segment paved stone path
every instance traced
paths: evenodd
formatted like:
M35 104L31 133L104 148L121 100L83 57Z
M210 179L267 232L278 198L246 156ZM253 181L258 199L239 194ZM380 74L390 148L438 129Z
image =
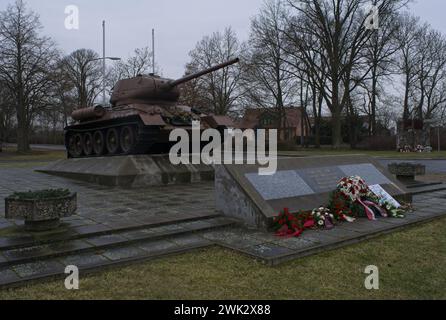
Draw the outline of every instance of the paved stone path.
M0 228L12 223L1 219L4 215L4 198L16 191L22 191L55 188L67 188L78 193L78 216L65 219L69 227L80 227L89 226L89 229L104 228L104 226L117 227L136 224L151 224L164 221L170 217L174 218L179 216L188 217L215 214L213 191L213 183L202 183L191 186L185 185L165 187L155 187L143 189L127 190L105 187L43 174L34 172L33 167L21 168L5 167L0 167ZM21 226L23 222L13 222Z
M446 214L446 190L432 192L414 196L414 204L417 210L403 219L381 219L373 222L362 219L351 224L343 223L332 230L321 231L315 230L306 231L300 238L285 239L276 237L272 234L248 229L235 225L235 221L220 216L214 209L214 191L212 183L127 190L99 186L34 172L34 168L28 164L23 167L13 164L0 167L0 287L19 284L32 280L57 276L64 277L65 265L76 265L84 272L94 271L111 266L127 264L214 245L228 247L272 265L293 259L356 242L414 224L437 218ZM15 191L44 188L69 188L78 193L78 215L64 220L61 230L36 235L21 231L22 222L4 220L4 198Z

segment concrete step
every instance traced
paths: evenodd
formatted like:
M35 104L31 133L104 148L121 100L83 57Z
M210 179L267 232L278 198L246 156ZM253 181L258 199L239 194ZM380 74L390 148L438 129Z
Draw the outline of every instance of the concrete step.
M431 193L439 191L446 190L446 184L442 183L438 183L438 184L425 185L417 187L413 186L410 188L408 188L409 192L413 195L417 195L422 194Z
M0 251L25 248L32 246L37 246L46 245L63 241L67 241L87 238L97 236L113 234L118 232L135 231L143 229L160 227L174 224L198 221L204 221L208 219L221 218L221 214L214 212L207 213L197 214L190 216L184 214L178 215L171 219L168 216L165 220L157 218L152 221L143 223L137 222L127 224L121 221L115 225L99 223L95 225L75 226L73 227L69 225L71 222L65 223L57 230L40 233L29 233L25 231L18 231L16 227L11 228L11 234L0 237Z
M112 246L102 246L101 250L73 253L46 259L39 259L38 261L17 263L8 267L0 268L0 289L16 286L20 286L27 283L51 278L56 279L62 279L66 277L65 268L70 265L77 266L79 270L80 282L85 275L97 271L102 271L107 268L130 265L131 264L183 253L196 249L205 248L215 244L211 241L201 237L200 234L206 231L198 231L187 234L180 234L164 239L151 239L141 240L137 242L127 242L123 244Z
M224 217L215 217L213 218L183 222L161 226L145 228L141 228L137 230L126 230L115 232L108 234L95 234L76 239L65 240L46 244L34 244L24 247L0 250L0 269L41 260L91 252L99 252L117 247L131 245L144 242L162 241L179 236L188 235L198 232L206 231L229 226L234 225L237 221Z

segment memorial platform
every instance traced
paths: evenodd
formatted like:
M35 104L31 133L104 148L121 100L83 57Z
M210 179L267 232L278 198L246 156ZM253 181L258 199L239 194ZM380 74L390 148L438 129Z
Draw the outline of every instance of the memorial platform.
M127 156L105 157L72 159L67 159L56 161L36 170L40 172L62 177L94 183L106 186L118 186L124 188L136 188L143 187L191 183L214 180L214 171L212 167L203 164L195 165L172 165L168 155L131 155Z
M340 179L347 176L361 176L369 186L379 185L390 195L398 200L411 202L411 194L408 189L373 158L362 155L349 155L347 156L331 156L296 158L279 158L277 172L273 175L259 175L259 165L222 165L216 166L215 180L216 192L216 203L217 209L226 215L242 219L247 225L267 230L271 225L272 221L284 208L288 208L291 212L308 211L328 204L330 193L335 190Z

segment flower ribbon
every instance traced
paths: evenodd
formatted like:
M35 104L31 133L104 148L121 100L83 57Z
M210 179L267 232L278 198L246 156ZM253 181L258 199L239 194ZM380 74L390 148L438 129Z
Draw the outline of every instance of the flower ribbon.
M375 214L374 214L373 210L372 210L359 198L358 197L357 201L364 209L369 220L376 220Z
M353 217L348 216L344 214L340 217L343 217L341 218L350 223L351 223L357 220Z
M381 207L375 203L371 201L364 201L364 204L368 206L369 207L375 208L379 213L382 217L388 217L388 215L386 211Z

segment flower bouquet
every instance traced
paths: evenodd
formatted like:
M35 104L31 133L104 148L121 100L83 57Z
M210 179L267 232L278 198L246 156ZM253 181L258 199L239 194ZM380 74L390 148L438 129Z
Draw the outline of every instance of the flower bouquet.
M327 207L322 206L309 212L301 212L293 214L286 207L274 220L273 225L277 235L284 237L297 237L301 235L305 229L318 227L319 228L330 229L334 227L338 221L354 222L359 217L366 217L370 220L376 220L376 216L398 218L405 218L404 213L408 207L397 207L395 204L381 196L375 195L362 178L358 176L349 176L341 179L337 185L336 189L331 193L329 203Z

